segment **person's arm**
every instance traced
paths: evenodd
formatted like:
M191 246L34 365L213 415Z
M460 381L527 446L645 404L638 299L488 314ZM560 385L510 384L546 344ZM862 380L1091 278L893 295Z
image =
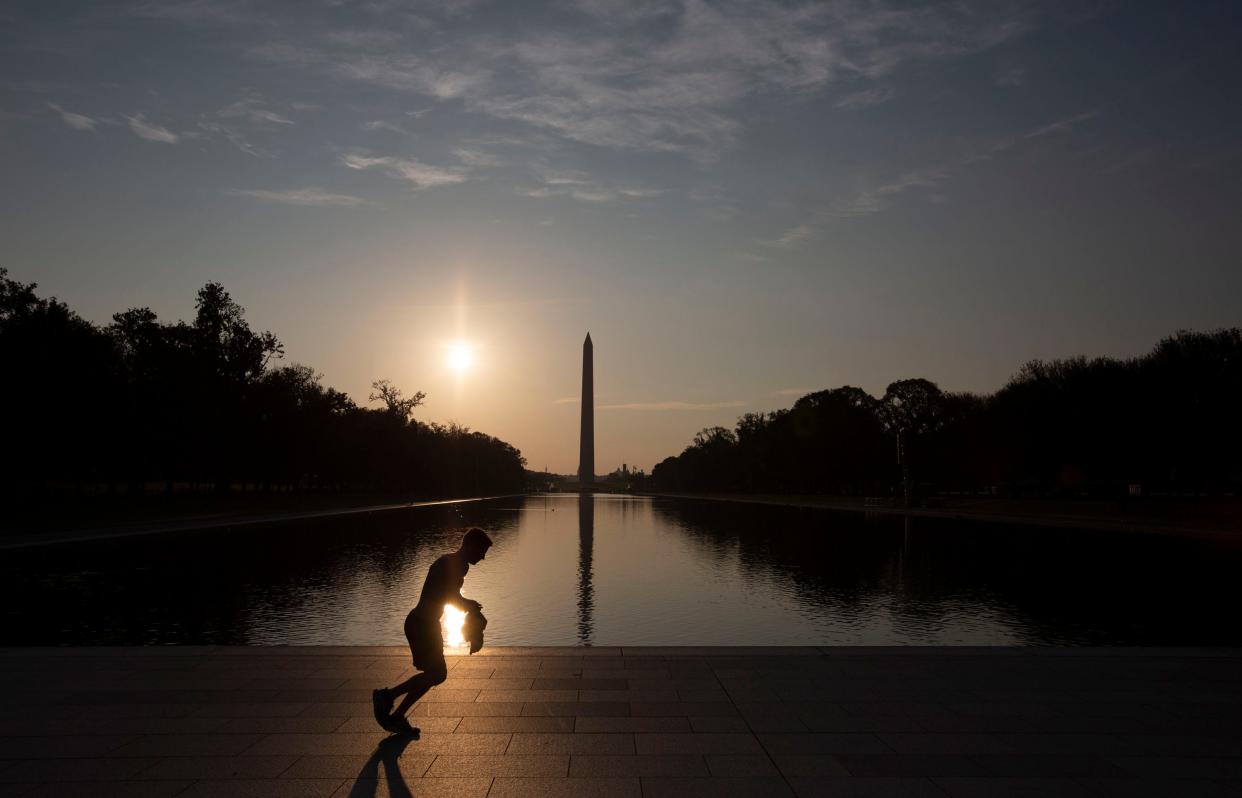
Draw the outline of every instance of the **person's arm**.
M459 573L456 579L457 584L456 589L453 595L449 597L448 601L463 611L467 612L481 610L482 605L476 601L466 598L461 595L461 589L464 584L464 573Z

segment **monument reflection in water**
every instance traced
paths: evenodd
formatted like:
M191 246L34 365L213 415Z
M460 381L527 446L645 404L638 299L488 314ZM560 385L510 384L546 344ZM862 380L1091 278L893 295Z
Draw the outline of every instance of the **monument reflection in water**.
M457 546L466 526L483 526L496 543L484 561L471 569L462 592L485 605L488 645L668 645L1023 644L1242 645L1233 609L1242 602L1240 545L1166 537L913 519L605 494L551 494L277 525L232 534L218 531L9 552L0 561L0 599L8 644L14 645L105 644L404 644L401 621L416 602L429 563Z
M592 579L594 536L594 494L584 493L578 496L578 525L579 547L578 574L578 642L583 645L591 645L593 638L594 626L593 622L594 594Z

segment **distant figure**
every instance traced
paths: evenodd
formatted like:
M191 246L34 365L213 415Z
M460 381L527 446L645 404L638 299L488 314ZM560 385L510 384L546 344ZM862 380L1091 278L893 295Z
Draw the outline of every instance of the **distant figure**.
M477 616L479 646L482 642L481 625L487 624L481 615L479 603L463 597L460 592L470 565L480 563L493 543L484 531L478 528L471 528L465 533L459 550L439 557L429 568L417 606L407 616L404 628L410 647L414 666L421 672L391 688L373 690L373 707L376 720L383 729L397 734L418 735L420 730L410 725L405 715L412 705L434 686L443 683L447 677L447 666L443 652L444 645L440 621L445 605L450 603L468 614ZM390 711L393 701L402 694L406 695L394 712Z

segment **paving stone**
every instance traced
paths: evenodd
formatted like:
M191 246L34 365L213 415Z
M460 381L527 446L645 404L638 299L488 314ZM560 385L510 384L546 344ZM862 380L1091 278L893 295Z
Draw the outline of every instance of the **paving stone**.
M1094 795L1110 798L1167 798L1172 795L1178 798L1236 798L1242 794L1242 780L1223 780L1205 779L1123 778L1119 779L1078 779Z
M480 703L495 702L576 702L578 698L578 691L574 690L480 690L475 700Z
M758 739L766 750L773 755L786 754L832 754L841 753L864 754L890 754L893 750L876 736L871 734L829 733L812 733L796 734L774 733L758 735Z
M835 757L852 776L868 777L951 776L992 776L972 758L960 755L840 754Z
M449 777L467 774L474 776L542 777L565 776L568 772L570 757L566 755L477 755L471 756L441 755L436 758L426 775L433 777Z
M1126 771L1103 757L1086 755L1037 754L1033 755L998 755L978 756L972 757L988 774L1001 777L1049 778L1056 777L1118 777L1126 775Z
M443 733L450 733L459 729L462 718L457 717L424 716L418 717L409 717L412 725L420 729L424 732ZM340 725L335 731L339 733L371 733L379 731L379 727L374 718L369 714L365 716L352 717L339 720ZM495 731L486 729L462 729L462 731Z
M522 778L496 777L486 798L643 798L639 778Z
M787 777L822 778L845 777L851 774L834 755L773 755L775 765L781 773Z
M112 756L126 757L131 756L143 757L150 756L236 756L246 752L265 737L260 734L183 734L179 735L155 735L145 736L124 745L111 752Z
M53 737L12 737L0 738L0 759L50 759L94 757L112 753L129 743L140 738L133 735L92 735L87 736Z
M783 779L771 777L718 778L642 777L642 795L646 798L787 798L794 795L790 787Z
M141 771L134 777L141 780L182 779L250 779L277 778L297 760L295 756L266 756L182 757L163 757Z
M723 733L717 734L674 734L655 733L634 735L638 754L763 754L764 750L754 736L750 734Z
M771 758L765 754L705 754L704 758L712 777L778 777L782 775L774 764Z
M1077 781L1069 778L935 778L934 782L953 798L1043 798L1047 796L1057 796L1057 798L1092 798L1096 793Z
M285 770L279 774L280 778L309 779L334 778L349 778L375 780L387 777L388 773L398 773L405 778L420 778L434 761L436 754L415 754L395 752L394 757L382 759L378 756L348 755L334 755L301 757Z
M807 777L789 778L790 783L799 798L944 798L945 793L930 780L922 778L896 777L829 778Z
M656 776L679 776L706 777L710 775L703 757L696 755L648 755L626 756L574 755L570 761L569 776L575 777Z
M588 733L601 732L627 733L642 732L691 733L691 720L683 717L578 717L573 728L576 732ZM727 729L724 731L736 731L736 729ZM737 720L729 718L719 720Z
M488 716L519 716L523 714L525 704L516 702L486 702L482 703L468 702L438 703L424 704L420 703L415 704L408 716L412 718L424 716L459 717ZM367 716L372 714L368 708Z
M340 730L346 719L328 716L307 716L303 717L258 717L222 719L223 723L213 732L224 733L268 734L273 733L327 733Z
M345 783L333 794L333 798L481 798L487 795L493 779L486 777L457 777L451 778L426 777L415 779L404 779L399 782L389 782L385 780L368 780L360 779Z
M314 798L318 796L333 796L342 784L342 779L262 780L215 781L209 780L195 782L183 792L178 794L178 798L261 798Z
M171 798L183 794L193 783L188 781L164 781L160 782L86 782L25 785L22 792L7 793L0 789L0 796L14 795L24 798L81 798L86 795L92 798Z
M528 717L520 717L498 716L494 717L481 716L463 718L455 730L464 733L493 733L516 732L539 733L568 733L575 731L575 718L570 716ZM425 721L437 719L429 718L418 721L421 727Z
M737 709L731 702L725 701L701 702L676 702L630 702L630 714L634 716L679 716L684 717L707 716L735 716L739 713Z
M519 715L528 716L617 717L629 716L631 712L631 705L623 702L590 702L586 703L570 702L530 702L522 705Z
M114 781L131 779L160 760L153 758L80 758L51 761L45 759L10 762L0 769L0 783L26 782L83 782Z
M623 755L635 753L634 734L588 733L514 733L508 747L505 752L509 754L611 754Z

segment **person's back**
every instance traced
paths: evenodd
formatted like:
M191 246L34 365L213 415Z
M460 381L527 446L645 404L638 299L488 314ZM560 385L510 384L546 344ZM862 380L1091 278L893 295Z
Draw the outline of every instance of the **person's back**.
M469 569L469 564L460 551L443 555L435 560L428 570L418 602L411 612L423 619L439 619L445 605L454 603L453 599L460 596L460 591L464 584L464 579Z

